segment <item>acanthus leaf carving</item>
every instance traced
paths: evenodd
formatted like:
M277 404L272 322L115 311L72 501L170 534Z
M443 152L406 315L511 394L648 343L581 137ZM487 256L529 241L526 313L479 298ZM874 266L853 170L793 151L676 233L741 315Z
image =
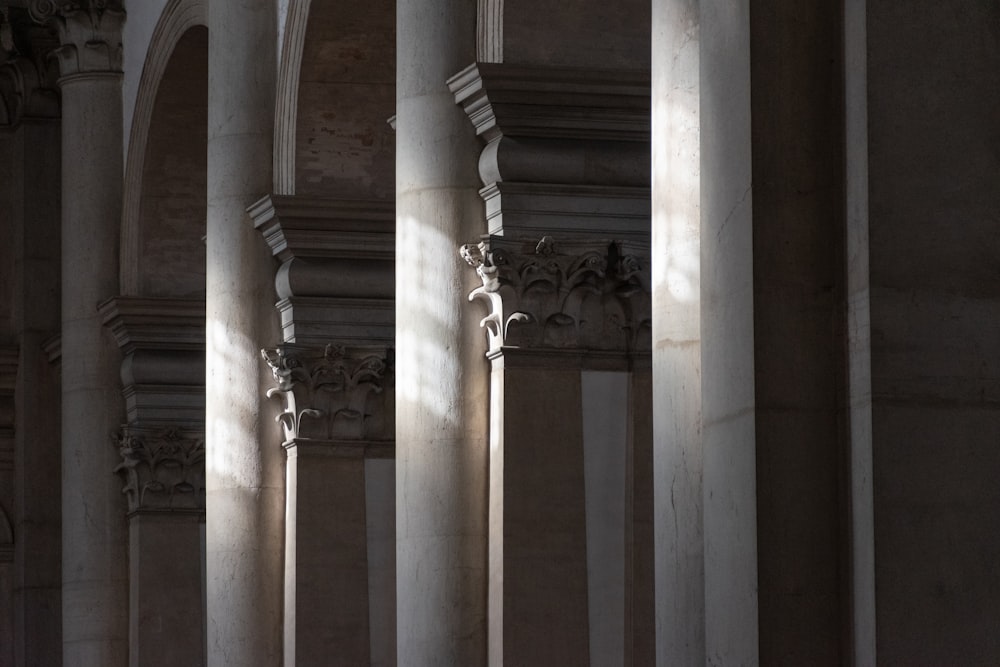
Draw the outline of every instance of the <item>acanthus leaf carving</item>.
M504 347L638 351L647 349L651 315L648 263L639 249L628 247L625 242L580 240L557 242L549 235L532 244L492 236L480 243L462 246L459 253L477 272L484 284L469 295L470 301L479 300L486 302L488 312L481 322L488 335L490 354Z
M205 510L205 445L202 433L169 428L157 429L126 426L115 440L123 461L114 469L125 481L123 492L127 496L130 513L142 510Z
M61 46L53 52L59 60L61 74L65 76L81 73L122 73L122 28L126 14L121 0L29 0L28 12L36 22L54 24L58 31Z
M277 385L267 391L267 397L282 397L285 410L276 418L282 427L285 444L300 439L337 440L387 440L392 438L392 395L385 390L391 385L391 353L385 348L327 344L324 348L286 344L275 348L261 350L262 357L271 369Z

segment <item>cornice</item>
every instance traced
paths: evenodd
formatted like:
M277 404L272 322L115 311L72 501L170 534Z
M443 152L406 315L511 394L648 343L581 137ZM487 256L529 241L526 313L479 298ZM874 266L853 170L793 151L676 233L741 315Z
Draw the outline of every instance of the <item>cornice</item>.
M648 71L601 70L527 66L480 62L469 66L448 80L449 87L475 126L477 133L489 141L499 136L649 142L650 76Z
M110 329L124 354L133 353L137 348L204 351L205 304L203 300L186 299L118 296L99 304L103 324Z
M394 202L378 200L355 200L312 198L292 195L269 195L256 202L247 209L256 227L264 237L276 258L283 261L296 256L323 257L351 257L363 259L390 260L394 259Z

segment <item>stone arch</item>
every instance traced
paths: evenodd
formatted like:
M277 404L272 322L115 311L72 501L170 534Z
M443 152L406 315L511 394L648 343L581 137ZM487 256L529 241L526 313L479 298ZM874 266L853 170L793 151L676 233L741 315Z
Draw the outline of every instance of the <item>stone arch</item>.
M312 0L291 0L285 24L277 85L275 120L274 159L273 169L274 175L274 190L276 194L290 195L295 193L295 149L299 78L302 59L303 47Z
M143 254L142 239L142 208L144 181L151 132L157 100L164 77L182 39L198 34L198 29L207 37L207 0L169 0L152 35L138 89L130 131L129 147L125 165L121 243L121 292L125 295L137 295L143 292L140 269ZM205 64L207 73L207 49Z
M394 192L394 136L387 122L395 110L395 8L391 0L365 0L363 9L359 1L338 3L291 0L284 35L276 106L274 166L275 193L355 199L390 199Z

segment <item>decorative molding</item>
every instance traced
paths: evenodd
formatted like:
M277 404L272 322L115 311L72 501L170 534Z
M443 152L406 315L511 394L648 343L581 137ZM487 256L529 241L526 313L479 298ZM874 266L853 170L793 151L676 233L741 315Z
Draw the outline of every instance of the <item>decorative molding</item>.
M129 425L175 424L184 425L203 423L204 417L205 337L205 306L203 301L170 298L120 297L107 300L98 306L104 323L113 334L124 356L121 369L121 377Z
M331 344L321 347L286 345L260 351L271 370L277 385L266 392L268 397L280 396L284 400L285 410L275 419L282 425L285 445L298 440L349 440L386 441L394 438L393 369L391 350L384 347L353 347Z
M121 0L29 0L28 11L36 22L54 24L58 31L61 46L53 52L58 59L62 76L66 77L77 74L122 73L122 28L125 18L125 12Z
M273 167L275 192L282 195L295 195L296 132L298 119L298 94L303 50L312 0L289 0L281 47L281 57L278 74L274 131L274 146Z
M547 235L535 244L490 236L481 243L462 246L459 254L477 271L484 285L469 294L469 300L485 300L489 312L480 325L488 331L489 355L500 353L504 347L523 347L535 349L565 349L612 350L627 353L648 351L650 343L651 311L648 248L630 242L581 240L557 242Z
M503 63L504 0L478 0L477 17L477 61L489 63Z
M477 133L489 141L500 136L596 140L630 141L648 144L650 136L650 75L648 71L599 70L528 66L481 62L469 66L448 80L449 87L474 124Z
M351 200L272 195L264 198L247 209L256 226L281 264L274 277L284 342L305 345L323 345L332 338L347 343L390 345L394 338L395 248L394 203L375 200Z
M593 238L646 239L649 234L650 76L648 71L578 69L481 62L464 69L447 82L485 144L478 161L479 176L485 187L479 192L486 203L490 234L536 239L547 233L558 233L564 238L589 237Z
M124 427L117 441L122 461L114 470L122 476L124 482L123 493L127 496L130 513L144 511L205 511L205 445L203 432L185 430Z

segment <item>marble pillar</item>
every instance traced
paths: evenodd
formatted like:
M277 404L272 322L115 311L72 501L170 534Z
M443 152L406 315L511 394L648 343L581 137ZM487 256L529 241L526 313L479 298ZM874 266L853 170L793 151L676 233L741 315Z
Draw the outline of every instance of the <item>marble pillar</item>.
M97 304L117 293L122 159L121 82L121 26L125 16L119 3L80 2L61 4L39 1L28 6L36 19L50 21L58 30L61 46L57 51L62 79L62 287L62 551L63 664L112 667L126 665L128 649L126 531L120 487L113 474L117 456L109 438L121 421L121 399L118 380L119 350L103 327Z
M702 273L701 295L703 498L705 566L705 659L725 664L756 664L758 660L756 485L754 395L753 231L751 169L750 69L750 9L748 1L710 0L701 3L699 36L700 50L701 252L701 264L712 269Z
M274 98L276 73L277 11L274 0L252 5L231 0L209 2L208 189L206 307L206 488L207 648L209 665L275 665L281 660L282 577L284 518L284 453L272 425L276 410L263 395L270 376L258 350L277 336L277 319L274 314L273 261L267 245L255 230L245 209L271 188Z
M397 6L396 214L397 218L396 329L397 367L396 441L397 575L397 644L399 665L483 665L486 660L486 543L488 363L482 355L476 314L467 307L466 296L474 286L475 274L467 270L455 249L462 242L482 234L482 205L478 198L476 162L479 152L474 132L446 85L447 78L475 59L476 5L462 0L403 0Z
M700 13L698 0L655 0L653 4L652 67L652 246L654 461L656 565L656 611L657 665L705 663L704 627L705 609L702 480L701 276L700 125L699 27Z

